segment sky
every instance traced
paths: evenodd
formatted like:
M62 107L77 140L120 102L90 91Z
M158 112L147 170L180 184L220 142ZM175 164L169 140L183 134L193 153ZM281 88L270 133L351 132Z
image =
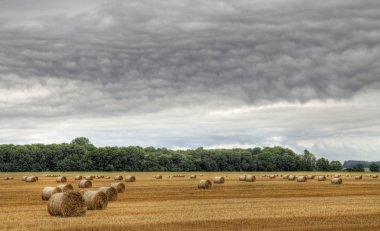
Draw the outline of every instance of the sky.
M201 147L210 148L242 148L272 146L278 145L290 148L301 154L305 148L319 156L337 160L380 160L380 0L336 0L322 1L300 0L162 0L80 0L0 0L0 142L17 144L70 142L75 137L86 136L97 146L128 146L132 145L162 147L181 149Z

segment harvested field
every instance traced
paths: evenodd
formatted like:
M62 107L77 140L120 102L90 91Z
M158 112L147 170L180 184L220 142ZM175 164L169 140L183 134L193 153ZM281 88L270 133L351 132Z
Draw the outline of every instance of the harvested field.
M340 185L330 184L331 176L325 182L313 179L301 184L294 181L283 180L281 176L274 179L258 177L264 174L251 172L243 173L196 173L198 177L196 181L187 178L167 178L171 173L132 173L140 180L132 183L124 182L129 191L118 195L118 200L110 202L105 210L89 210L84 217L63 218L50 216L47 210L47 201L41 201L41 190L46 186L56 185L55 178L44 177L47 173L0 173L0 177L11 176L19 180L24 174L39 176L39 181L32 184L27 184L21 180L13 181L0 181L0 196L2 200L0 207L0 230L78 230L86 231L93 230L200 230L337 230L378 230L380 226L380 178L364 177L359 181L352 177L341 176L344 182ZM197 186L200 179L212 179L219 175L227 176L224 184L214 184L210 190L199 190ZM91 173L98 175L110 175L111 179L97 179L92 182L94 189L114 183L114 175L127 175L131 173ZM68 182L73 185L76 192L80 190L74 178L78 173L53 173L67 176ZM244 174L256 176L256 182L249 184L242 184L238 177ZM311 173L299 173L275 173L278 174L306 175ZM160 181L151 177L156 174L164 176ZM326 175L326 173L312 173L316 175ZM88 173L80 173L80 175L91 175Z

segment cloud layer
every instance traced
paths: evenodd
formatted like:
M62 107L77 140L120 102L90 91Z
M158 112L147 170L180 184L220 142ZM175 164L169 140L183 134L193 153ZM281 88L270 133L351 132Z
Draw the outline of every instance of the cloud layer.
M332 158L376 159L374 151L380 147L380 111L374 100L380 97L380 3L376 1L333 0L326 3L301 0L281 1L277 0L263 1L238 0L184 1L84 1L77 5L76 1L29 1L28 9L17 1L0 1L0 115L0 142L63 142L79 135L87 135L96 145L130 145L180 147L204 146L208 147L286 145L301 151L306 148Z

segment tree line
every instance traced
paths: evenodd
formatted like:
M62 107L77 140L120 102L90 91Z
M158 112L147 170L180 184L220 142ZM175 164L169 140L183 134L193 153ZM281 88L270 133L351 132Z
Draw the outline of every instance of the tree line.
M0 172L23 171L341 171L343 168L341 162L337 161L330 161L325 158L321 158L317 159L314 154L306 150L302 154L298 154L290 149L277 146L260 148L259 147L243 149L205 149L201 147L196 149L182 150L172 150L165 148L160 148L148 147L144 148L136 146L122 147L95 147L86 137L80 137L74 139L71 143L53 144L42 144L20 145L6 144L0 145Z

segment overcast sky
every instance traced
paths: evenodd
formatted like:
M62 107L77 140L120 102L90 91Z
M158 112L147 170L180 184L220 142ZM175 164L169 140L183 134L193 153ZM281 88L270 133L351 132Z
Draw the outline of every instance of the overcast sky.
M301 0L130 0L126 1L66 0L0 0L0 143L66 143L79 136L86 136L97 146L125 146L134 145L176 148L260 147L279 145L289 147L298 152L308 149L319 156L341 160L353 159L380 160L380 0L337 0L323 1Z

